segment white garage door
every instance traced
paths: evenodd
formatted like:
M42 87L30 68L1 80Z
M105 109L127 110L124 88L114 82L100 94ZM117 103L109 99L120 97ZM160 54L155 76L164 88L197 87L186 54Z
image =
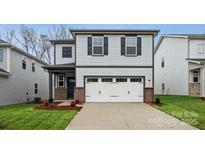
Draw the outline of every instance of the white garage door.
M143 102L144 89L143 85L143 78L135 77L89 77L85 79L85 96L86 102Z

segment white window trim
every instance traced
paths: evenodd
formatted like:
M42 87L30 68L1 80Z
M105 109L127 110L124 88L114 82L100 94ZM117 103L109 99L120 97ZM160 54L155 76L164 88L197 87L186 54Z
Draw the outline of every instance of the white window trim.
M194 75L194 71L193 72L192 82L195 83L199 83L200 81L200 71L199 70L195 70L196 71L198 71L198 75L196 76ZM199 77L198 78L198 82L194 82L194 77Z
M205 50L204 52L205 49L204 44L198 44L198 54L204 54ZM200 52L199 50L199 46L203 46L203 52Z
M92 37L92 55L97 56L103 56L104 54L104 37L102 36L94 36L96 37ZM102 49L102 54L94 54L94 46L99 47L101 47L101 46L97 45L93 45L95 44L93 43L95 38L102 38Z
M58 78L57 82L58 80L57 86L60 87L65 87L65 75L63 74L58 74ZM63 86L59 86L59 81L63 81ZM63 80L59 80L59 76L62 75L63 75Z
M2 61L0 61L1 62L5 61L4 60L4 52L3 48L0 48L0 52L2 52Z
M125 37L125 55L128 56L137 56L137 37ZM134 38L135 40L135 46L127 46L127 39L129 39L130 38ZM127 51L127 47L135 47L136 48L135 53L136 54L128 54Z

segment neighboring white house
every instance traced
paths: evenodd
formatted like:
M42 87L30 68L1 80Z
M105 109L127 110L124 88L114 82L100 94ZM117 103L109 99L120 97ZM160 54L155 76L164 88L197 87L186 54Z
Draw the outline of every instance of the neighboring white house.
M205 60L205 35L195 34L180 34L182 35L176 34L178 35L162 35L155 49L155 94L174 95L188 95L192 96L205 97L205 66L204 68Z
M127 30L119 29L121 30L113 29L80 29L76 30L71 30L74 40L54 40L50 41L54 44L54 64L43 67L48 70L50 74L50 83L53 83L52 74L54 74L54 86L50 85L49 91L51 96L55 99L79 99L84 102L149 102L153 101L154 57L154 37L158 34L159 30Z
M47 64L46 63L39 59L35 58L35 57L12 45L2 40L0 40L0 105L4 105L24 102L33 101L35 97L41 97L41 99L48 99L48 74L42 67L42 66Z

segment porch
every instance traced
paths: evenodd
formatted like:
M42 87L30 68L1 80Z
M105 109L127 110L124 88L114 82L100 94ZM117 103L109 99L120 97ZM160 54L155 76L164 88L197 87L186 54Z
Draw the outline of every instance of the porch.
M74 98L75 79L75 64L73 63L71 64L65 64L51 65L43 66L44 69L48 71L49 75L49 98L53 98L55 100L73 100Z
M189 92L189 96L201 97L205 97L205 64L204 66L205 62L205 61L199 60L189 60L189 81L188 79L189 83L188 86Z

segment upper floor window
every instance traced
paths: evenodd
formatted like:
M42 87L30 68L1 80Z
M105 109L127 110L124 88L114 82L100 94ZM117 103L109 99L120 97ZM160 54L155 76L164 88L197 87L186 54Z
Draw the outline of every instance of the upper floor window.
M0 62L3 62L3 48L0 48Z
M64 74L59 74L58 77L58 87L64 87Z
M194 70L193 73L193 82L198 83L199 81L199 71L198 70Z
M35 72L35 62L33 60L32 65L32 72Z
M126 37L126 55L136 55L137 53L137 49L136 51L137 47L137 42L136 37Z
M92 49L93 47L92 51L93 51L92 55L103 55L104 54L103 49L103 37L93 37L93 41L92 46L93 44Z
M62 47L62 57L65 58L72 58L72 47Z
M25 69L26 69L26 57L23 56L22 59L22 68Z
M164 68L165 62L164 57L162 57L161 60L161 67Z
M204 44L198 44L198 53L200 54L204 54Z

